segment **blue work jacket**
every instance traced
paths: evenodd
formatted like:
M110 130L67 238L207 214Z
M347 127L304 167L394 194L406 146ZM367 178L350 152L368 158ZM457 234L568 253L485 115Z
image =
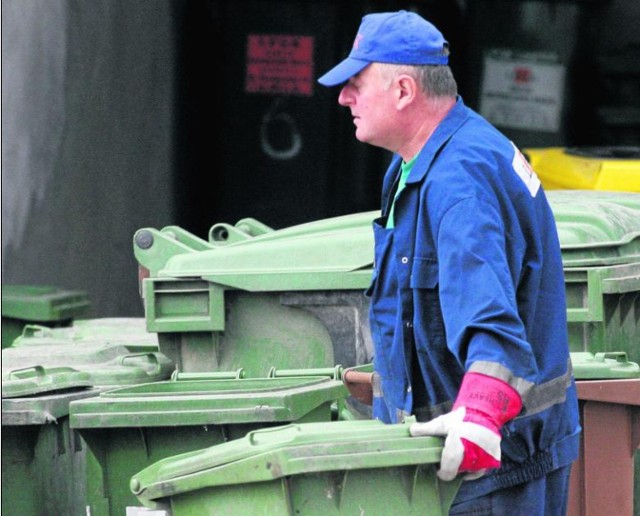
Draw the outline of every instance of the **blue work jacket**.
M577 458L580 428L575 384L572 373L568 344L563 268L555 220L537 177L515 145L460 99L443 120L421 150L403 188L395 200L393 229L387 229L386 217L393 201L401 158L395 155L383 181L382 217L373 222L376 246L373 279L368 293L371 297L370 323L374 342L374 365L382 388L374 400L373 416L391 424L419 411L423 421L450 411L465 373L473 371L496 377L510 384L522 396L523 408L521 414L502 428L503 466L493 474L465 484L469 497L522 482L571 463Z

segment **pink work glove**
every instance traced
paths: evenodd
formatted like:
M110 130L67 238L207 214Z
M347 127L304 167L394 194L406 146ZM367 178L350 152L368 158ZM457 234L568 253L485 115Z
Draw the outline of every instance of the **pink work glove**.
M452 480L458 473L466 472L465 479L470 480L481 477L488 469L500 467L501 461L500 443L501 439L500 429L507 422L517 416L523 406L518 392L506 383L496 378L477 373L466 373L452 411L425 423L415 423L410 426L410 435L415 436L446 436L441 459L441 467L438 473L439 478L446 481Z

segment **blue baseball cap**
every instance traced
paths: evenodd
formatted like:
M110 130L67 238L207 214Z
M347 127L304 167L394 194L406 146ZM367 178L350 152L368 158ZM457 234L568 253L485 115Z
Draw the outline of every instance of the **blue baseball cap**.
M319 84L326 86L335 86L343 83L361 71L372 62L413 65L448 65L448 57L443 50L448 47L448 43L437 28L416 13L401 10L396 12L368 14L364 16L349 56L318 79Z

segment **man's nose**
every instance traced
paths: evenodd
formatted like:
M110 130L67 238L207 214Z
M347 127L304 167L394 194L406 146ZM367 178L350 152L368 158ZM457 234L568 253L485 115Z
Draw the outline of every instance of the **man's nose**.
M341 90L338 99L338 103L343 106L347 106L353 102L353 98L352 96L348 91L348 86L344 86Z

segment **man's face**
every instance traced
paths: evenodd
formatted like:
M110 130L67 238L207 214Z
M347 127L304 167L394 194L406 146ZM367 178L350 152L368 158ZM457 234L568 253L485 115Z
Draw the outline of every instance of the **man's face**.
M395 151L393 140L397 136L393 125L398 114L393 101L393 88L388 89L388 81L382 75L375 63L368 66L358 74L354 76L342 87L338 100L339 104L350 109L356 129L355 136L360 141L390 150Z

